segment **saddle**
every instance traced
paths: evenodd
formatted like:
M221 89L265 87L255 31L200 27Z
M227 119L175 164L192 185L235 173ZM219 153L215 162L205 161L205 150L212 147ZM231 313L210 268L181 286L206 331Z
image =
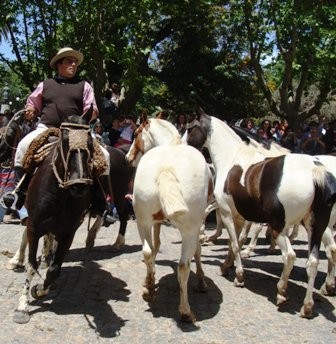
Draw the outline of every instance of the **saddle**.
M56 143L59 137L60 133L60 129L56 128L50 128L42 133L33 140L24 156L22 165L25 172L33 172L38 165L43 161L49 153L52 148Z
M55 128L50 128L43 132L34 139L31 143L27 151L24 156L22 165L25 172L32 173L44 160L48 155L52 148L57 144L62 128L75 129L83 129L83 126L81 125L70 123L64 123L61 127L61 129ZM107 164L104 156L99 146L99 141L94 139L93 142L94 147L93 158L93 165L92 167L93 175L98 176L102 174L105 170L107 168Z

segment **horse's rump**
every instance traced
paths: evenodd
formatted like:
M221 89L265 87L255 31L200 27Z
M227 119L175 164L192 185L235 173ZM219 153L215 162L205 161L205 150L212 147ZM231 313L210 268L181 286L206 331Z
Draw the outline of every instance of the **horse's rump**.
M138 166L134 182L134 209L138 219L138 213L143 209L151 208L151 214L158 214L162 212L164 217L170 217L191 212L196 216L202 217L205 210L208 197L209 179L211 182L211 175L204 158L200 152L189 146L181 145L174 145L170 146L160 146L152 149L143 156Z

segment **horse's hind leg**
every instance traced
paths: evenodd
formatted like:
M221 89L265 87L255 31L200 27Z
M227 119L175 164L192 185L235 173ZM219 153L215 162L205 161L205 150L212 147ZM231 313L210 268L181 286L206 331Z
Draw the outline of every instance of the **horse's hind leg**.
M293 227L291 234L289 236L290 242L293 243L296 238L297 238L300 224L295 224Z
M141 240L142 240L144 261L146 265L146 269L147 269L145 281L143 285L143 291L142 296L145 301L149 302L153 302L155 299L155 256L152 241L151 225L143 225L138 222L138 229Z
M156 259L157 254L159 251L161 244L160 235L161 227L161 223L155 223L153 227L153 233L154 251L154 256Z
M217 240L217 238L221 236L222 232L222 228L223 226L218 209L218 207L217 203L214 199L206 208L202 223L200 230L200 240L201 244L205 243L206 242L212 242L216 240ZM208 237L205 233L205 226L206 220L210 213L215 210L216 212L216 231L212 236Z
M6 267L7 269L12 270L23 267L24 266L25 254L26 248L28 243L27 234L27 228L25 228L22 234L22 237L19 249L17 251L13 257L7 262Z
M279 281L277 284L278 293L277 296L277 305L280 305L288 301L287 292L288 279L293 267L296 255L291 245L288 237L283 232L279 234L273 230L273 232L276 242L280 249L282 253L283 261L284 265L282 273Z
M230 240L229 252L225 260L221 266L222 275L226 275L228 270L233 264L233 256L236 264L236 277L234 281L236 287L244 287L244 273L241 258L239 246L237 238L236 230L235 230L232 217L230 213L225 214L225 215L221 213L222 222L226 225ZM238 223L237 226L238 229Z
M325 281L320 290L322 294L327 295L335 295L335 275L336 253L336 245L331 228L327 227L322 237L322 241L325 247L325 249L328 261L328 268L327 275Z
M198 284L197 289L202 292L206 291L207 286L204 276L205 276L204 272L202 268L201 259L201 246L200 242L198 243L197 244L197 248L194 256L196 265L196 275L198 280Z
M216 230L214 234L206 239L207 242L215 242L222 234L223 224L217 204L216 203L216 208L214 208L216 212L215 214L216 216Z
M252 230L252 235L248 247L244 250L241 251L241 256L246 258L251 256L255 249L257 241L257 239L262 229L262 224L258 223L260 224L255 224L255 227L253 232ZM239 243L241 248L246 240L253 223L249 221L243 227L243 229L239 237Z
M197 246L199 243L198 231L194 236L192 233L187 235L186 233L180 230L182 238L181 257L178 266L178 279L180 287L180 296L179 311L181 320L187 322L193 322L196 320L195 316L191 311L188 299L188 281L190 273L190 265L192 257L196 254L196 257L199 257L199 251L197 251ZM198 273L200 273L204 275L203 271Z
M94 244L96 236L98 232L101 228L103 221L103 220L102 216L98 215L94 223L90 229L89 228L88 234L86 240L86 248L90 249L90 248L94 247Z

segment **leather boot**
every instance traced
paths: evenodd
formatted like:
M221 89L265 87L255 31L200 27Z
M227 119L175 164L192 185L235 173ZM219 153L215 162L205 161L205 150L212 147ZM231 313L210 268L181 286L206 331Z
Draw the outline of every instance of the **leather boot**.
M15 183L16 187L13 191L5 193L2 197L1 204L8 209L17 210L21 209L24 204L28 187L31 177L31 176L23 171L22 167L14 167L15 179Z

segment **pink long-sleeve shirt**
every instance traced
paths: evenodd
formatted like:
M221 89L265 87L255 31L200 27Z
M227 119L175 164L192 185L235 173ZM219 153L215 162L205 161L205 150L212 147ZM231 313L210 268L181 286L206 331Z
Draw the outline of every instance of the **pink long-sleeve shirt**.
M42 98L43 86L43 82L40 82L37 87L30 95L27 99L26 106L27 107L34 107L39 114L42 110ZM83 113L85 113L90 107L92 103L93 105L93 110L97 112L98 114L98 109L97 107L93 89L91 85L87 82L85 81L84 85L83 98Z

